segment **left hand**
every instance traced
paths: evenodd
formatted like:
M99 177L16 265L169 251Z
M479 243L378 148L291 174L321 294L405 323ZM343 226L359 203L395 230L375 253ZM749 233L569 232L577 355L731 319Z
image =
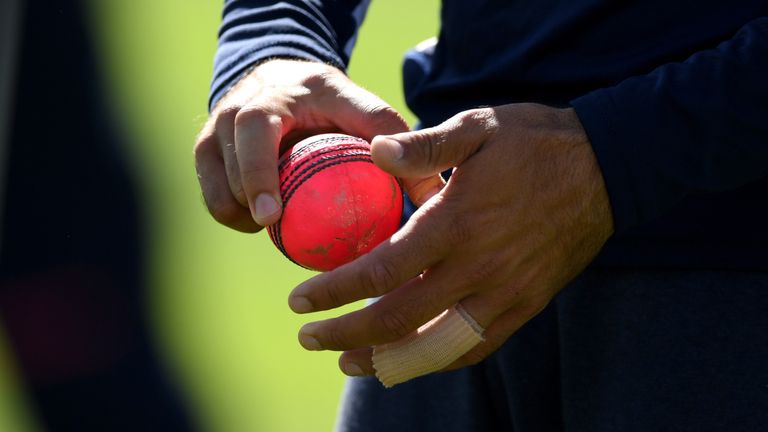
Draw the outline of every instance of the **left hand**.
M603 178L586 135L573 109L559 109L533 104L518 104L464 111L434 128L374 138L372 145L373 159L379 167L399 177L425 177L456 166L447 186L425 203L391 239L353 262L304 282L290 294L289 305L297 313L332 309L363 298L381 297L378 301L362 309L335 318L304 325L298 337L305 349L346 351L340 358L340 368L349 375L374 374L371 362L372 346L396 341L458 302L486 329L484 341L447 368L454 369L479 362L499 348L514 332L543 309L553 297L591 262L613 231L612 214Z

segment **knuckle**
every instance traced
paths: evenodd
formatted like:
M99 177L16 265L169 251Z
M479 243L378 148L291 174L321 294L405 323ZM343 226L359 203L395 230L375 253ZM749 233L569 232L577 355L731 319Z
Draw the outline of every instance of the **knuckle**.
M478 130L486 132L489 132L495 128L496 121L494 111L490 108L478 108L459 113L457 120L460 126L468 128L472 130Z
M323 68L313 73L309 73L301 78L300 83L301 85L310 90L319 90L328 87L334 76L333 70L327 70Z
M215 129L220 130L226 127L231 127L232 124L234 124L236 118L242 107L238 105L228 105L223 107L217 111L214 123L215 123Z
M332 307L343 305L343 300L341 294L342 290L341 285L335 284L328 287L325 292L327 299Z
M479 124L479 116L477 113L477 109L470 110L464 111L455 115L452 120L455 125L457 129L468 128L473 128Z
M441 154L444 148L438 137L442 135L438 133L423 132L415 134L412 141L413 147L419 155L419 159L425 166L429 170L437 169L441 161Z
M460 246L468 242L472 237L472 230L471 225L466 215L460 213L454 215L449 219L446 234L446 241L450 246L455 247Z
M492 256L488 258L479 260L474 264L472 269L466 273L465 277L466 281L469 286L474 286L478 285L487 286L489 281L492 281L497 275L497 273L501 265L497 257Z
M378 318L380 327L384 332L389 340L397 340L407 335L410 331L405 318L401 312L396 310L390 310L382 313Z
M369 107L369 115L375 118L384 118L390 120L393 118L400 118L399 113L392 107L388 105L384 104L374 104Z
M382 133L394 133L408 129L405 121L402 117L395 109L388 105L372 105L367 108L367 114L373 127Z
M262 119L270 116L266 109L260 106L255 105L251 105L246 107L241 108L235 115L233 119L235 127L239 128L248 123Z
M206 133L199 136L193 148L193 154L196 160L202 159L206 157L214 150L217 145L215 138L212 133Z
M369 267L361 276L361 285L369 297L377 297L384 294L394 287L397 282L396 274L394 270L394 266L388 261L379 260Z
M246 166L241 166L240 173L244 183L256 183L262 180L264 177L273 173L277 174L276 165L276 161L274 164L270 164L263 160L259 159L253 161Z
M332 96L337 95L341 92L341 89L349 83L349 78L340 70L334 66L320 63L308 63L307 69L308 73L304 73L296 82L311 93L317 93L320 95Z
M240 175L242 184L239 190L243 197L251 196L254 197L261 191L268 190L277 178L277 168L269 166L263 163L256 162L246 167L241 169Z
M326 335L326 341L328 346L332 348L341 348L350 346L349 339L344 331L337 327L333 327L335 328L330 329Z

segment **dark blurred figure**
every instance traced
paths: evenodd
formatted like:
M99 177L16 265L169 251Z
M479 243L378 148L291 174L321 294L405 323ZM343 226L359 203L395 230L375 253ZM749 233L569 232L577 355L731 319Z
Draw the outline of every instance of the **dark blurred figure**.
M188 420L154 353L145 319L142 287L144 283L142 214L103 95L81 4L76 0L33 2L2 0L4 13L17 13L15 36L4 29L4 36L16 42L15 62L4 58L6 87L11 90L4 112L5 138L3 177L2 234L0 246L0 316L41 424L50 431L111 431L190 430Z

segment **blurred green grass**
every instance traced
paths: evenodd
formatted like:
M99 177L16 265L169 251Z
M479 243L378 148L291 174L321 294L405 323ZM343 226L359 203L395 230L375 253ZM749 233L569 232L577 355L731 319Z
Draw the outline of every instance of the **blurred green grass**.
M115 110L122 122L146 200L150 234L151 295L148 299L157 339L203 431L319 431L332 429L343 381L335 353L309 353L300 348L295 336L303 322L332 314L304 317L293 315L285 304L289 290L313 273L295 267L276 251L265 235L244 235L219 226L208 216L200 197L191 154L195 136L206 117L207 94L222 2L171 0L89 1ZM359 39L350 69L351 77L386 100L413 122L401 96L400 66L403 53L418 42L437 33L439 1L388 0L373 2Z

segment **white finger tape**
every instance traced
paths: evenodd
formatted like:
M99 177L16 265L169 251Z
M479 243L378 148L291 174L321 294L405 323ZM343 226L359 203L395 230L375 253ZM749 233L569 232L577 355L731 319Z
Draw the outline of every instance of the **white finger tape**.
M461 306L457 304L422 326L414 332L395 342L374 347L372 359L377 378L387 388L419 376L442 370L484 340L483 329Z

